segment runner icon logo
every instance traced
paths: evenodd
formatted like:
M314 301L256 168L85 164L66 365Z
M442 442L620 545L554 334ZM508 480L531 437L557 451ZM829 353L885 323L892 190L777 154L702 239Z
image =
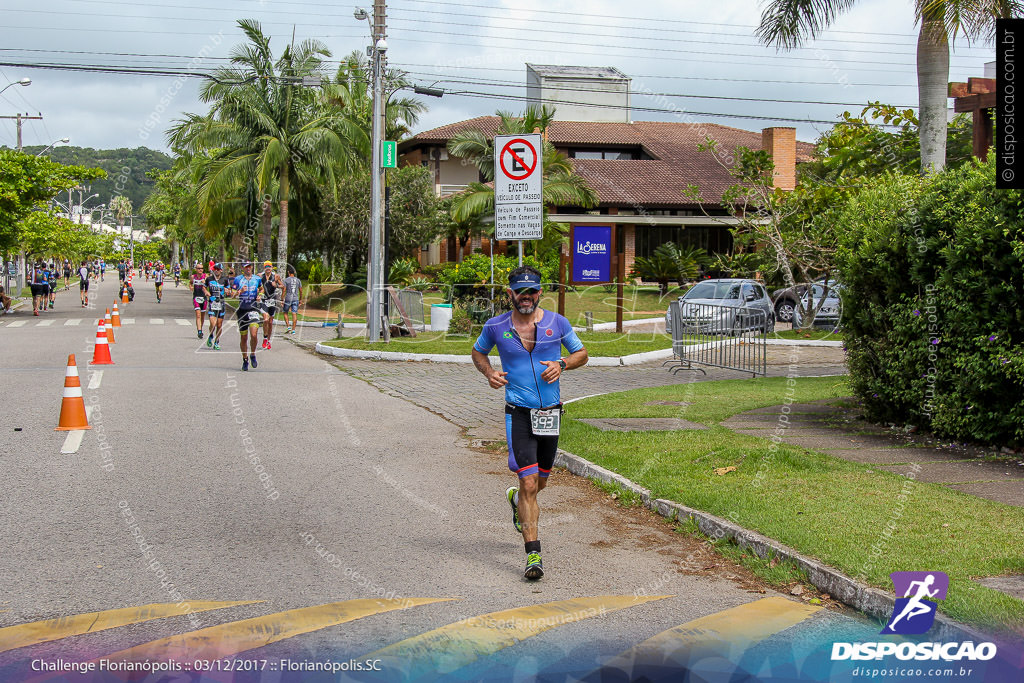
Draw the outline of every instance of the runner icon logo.
M950 580L945 573L936 571L928 572L903 571L890 573L897 597L890 620L880 633L885 634L901 634L908 635L925 633L932 627L937 609L937 600L945 600Z

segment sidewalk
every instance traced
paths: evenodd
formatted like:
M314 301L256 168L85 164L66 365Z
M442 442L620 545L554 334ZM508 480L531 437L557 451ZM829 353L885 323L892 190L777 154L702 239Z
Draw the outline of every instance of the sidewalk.
M940 484L965 493L1016 506L1024 506L1024 460L1019 453L1006 453L990 449L945 443L926 437L896 432L860 419L854 409L826 405L822 402L789 405L788 419L780 420L784 406L779 405L738 414L721 423L738 433L767 438L776 434L779 427L783 427L782 442L851 461L873 465L879 469L911 477L919 481Z

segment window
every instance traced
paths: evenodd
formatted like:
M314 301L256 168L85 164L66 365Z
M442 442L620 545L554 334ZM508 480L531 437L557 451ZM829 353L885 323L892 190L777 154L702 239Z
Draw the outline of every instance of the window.
M644 158L641 151L627 150L620 150L608 149L604 150L594 149L571 149L568 153L569 158L582 159L630 160Z
M636 256L648 258L652 256L656 248L666 242L672 242L681 247L700 247L710 254L729 253L732 247L732 236L725 227L711 226L677 227L647 226L638 223L636 227L635 249ZM656 215L653 210L649 210L647 214Z

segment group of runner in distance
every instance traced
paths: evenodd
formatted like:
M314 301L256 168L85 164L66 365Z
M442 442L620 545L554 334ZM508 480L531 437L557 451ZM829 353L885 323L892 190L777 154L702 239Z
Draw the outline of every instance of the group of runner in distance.
M283 312L286 325L285 334L295 334L297 324L297 313L300 303L301 283L292 266L288 266L286 278L282 278L270 261L264 261L264 272L260 276L253 275L253 263L244 262L241 275L235 275L232 270L225 274L222 263L212 263L210 273L205 273L202 264L197 263L190 277L197 332L197 337L202 339L205 318L210 320L206 346L219 350L224 320L227 314L227 299L237 297L238 305L235 314L240 335L239 347L242 355L242 371L258 367L256 352L259 329L263 330L262 348L270 351L275 318L279 310Z

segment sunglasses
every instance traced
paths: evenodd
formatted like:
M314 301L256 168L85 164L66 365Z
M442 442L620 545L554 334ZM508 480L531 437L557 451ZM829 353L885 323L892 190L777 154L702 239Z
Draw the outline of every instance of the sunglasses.
M519 296L526 294L527 295L534 295L540 293L541 290L537 288L523 288L516 291L516 295Z

